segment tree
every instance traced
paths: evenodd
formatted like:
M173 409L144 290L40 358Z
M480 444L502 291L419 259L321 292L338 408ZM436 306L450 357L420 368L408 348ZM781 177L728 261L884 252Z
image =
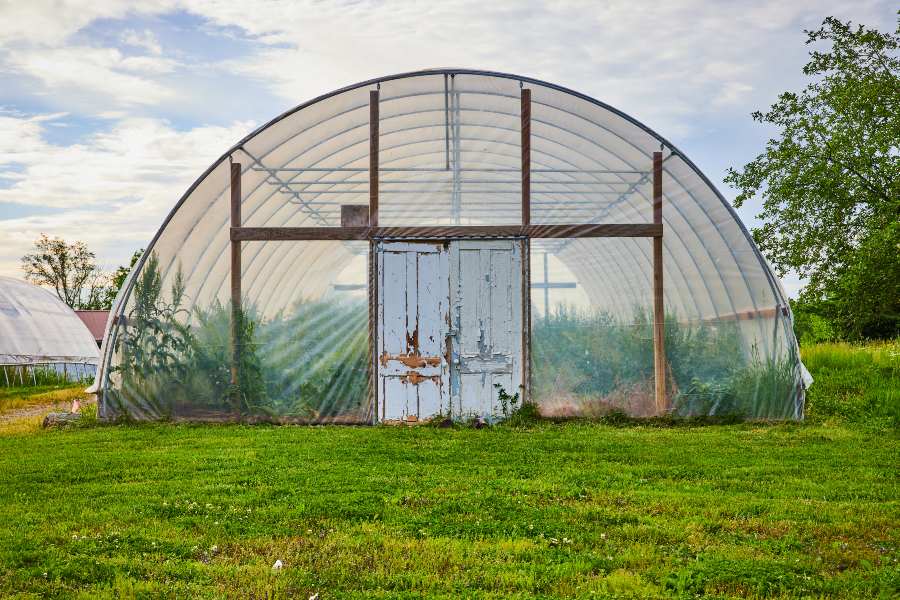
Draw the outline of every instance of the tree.
M134 252L130 260L129 266L119 266L110 276L110 281L105 293L104 304L107 309L111 308L119 291L124 284L129 274L143 253L143 248Z
M844 337L888 337L900 334L900 55L900 20L895 33L885 33L828 17L817 31L806 31L808 44L827 44L826 50L813 50L803 72L811 81L800 93L784 92L767 112L753 112L753 120L776 128L780 135L769 140L764 151L741 169L730 169L725 181L739 190L735 207L758 195L762 196L761 227L752 230L756 242L781 276L792 270L809 280L800 297L801 304L815 305L818 312L828 317Z
M49 238L46 234L42 234L35 244L34 251L22 257L22 266L28 281L38 285L52 286L60 300L74 309L85 309L100 308L104 302L107 285L107 279L97 267L94 255L83 242L68 243L60 238Z

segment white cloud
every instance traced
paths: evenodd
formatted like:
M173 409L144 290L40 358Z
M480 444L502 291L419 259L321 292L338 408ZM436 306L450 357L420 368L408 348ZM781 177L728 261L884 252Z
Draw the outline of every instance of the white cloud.
M895 6L886 0L759 0L752 2L589 0L508 1L452 0L427 3L361 1L324 3L312 0L253 2L230 0L0 0L0 102L32 97L43 109L13 104L39 116L0 112L0 212L7 202L53 209L53 213L0 221L0 272L18 273L18 258L41 231L85 240L116 263L126 260L131 247L145 245L170 206L211 161L251 128L247 122L208 126L223 99L240 98L220 113L238 121L267 118L250 99L276 94L288 107L350 83L391 73L445 66L505 71L544 79L582 91L626 111L678 144L701 130L710 139L708 124L746 121L749 110L768 106L779 91L800 86L799 69L806 57L802 28L815 28L828 13L887 29L895 28ZM161 35L165 45L140 19L180 9L206 20L184 48L173 47L178 36ZM54 106L78 116L100 117L105 129L67 145L49 143L49 131L65 131L72 118ZM227 59L204 57L196 41L217 32L228 42ZM190 104L196 119L188 131L178 131L158 115L182 118ZM86 27L102 18L108 35L91 38ZM4 91L15 87L17 95L3 96Z
M665 2L610 1L490 2L463 0L421 4L380 2L320 2L263 3L248 11L243 4L219 0L194 0L192 10L223 26L236 26L270 44L278 44L228 65L294 104L349 83L381 75L438 66L470 67L528 75L565 85L611 103L674 139L692 133L692 120L712 110L741 110L742 116L755 107L765 106L789 81L794 83L805 56L802 28L817 26L825 15L832 14L875 22L893 17L883 1L869 0L849 4L841 0L764 0L741 4L692 0ZM772 64L782 66L773 73Z
M63 43L73 34L97 19L102 18L121 18L132 15L161 13L173 9L178 2L166 0L9 0L0 4L0 45L7 46L13 43L24 42L34 45L58 45Z
M20 50L9 55L7 63L12 70L38 79L46 91L58 94L62 93L89 94L102 97L106 102L115 101L124 104L155 104L174 97L174 91L164 85L142 76L147 73L154 74L166 73L172 70L174 62L166 58L154 57L125 57L118 49L81 46L65 48Z
M123 44L138 48L142 48L154 55L158 56L162 54L162 48L155 34L151 31L146 29L141 32L131 29L127 29L121 34L120 39Z
M8 187L0 187L0 213L4 212L4 202L55 209L49 213L0 221L0 272L17 274L19 258L42 232L85 241L109 264L119 261L133 249L146 244L165 215L192 182L224 151L253 128L253 123L237 122L226 127L202 126L186 131L177 131L164 121L144 118L129 118L118 122L110 131L94 134L81 143L63 146L49 143L45 138L46 126L66 115L41 115L33 117L0 114L0 178Z

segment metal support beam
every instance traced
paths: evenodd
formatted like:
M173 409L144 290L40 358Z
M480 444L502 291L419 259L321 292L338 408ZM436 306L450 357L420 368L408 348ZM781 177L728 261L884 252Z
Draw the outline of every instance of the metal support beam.
M369 225L373 227L378 227L379 183L379 90L370 90L370 130L369 137L370 145L369 158Z
M241 253L241 241L232 239L231 244L231 263L230 272L231 288L232 344L231 377L233 410L239 413L241 404L240 391L239 368L241 353L242 322L241 297L241 272L242 268ZM241 163L231 163L230 179L231 203L231 228L241 228Z
M663 279L663 240L661 235L653 238L652 266L653 270L653 332L655 399L658 414L666 413L669 409L666 391L666 359L664 343L665 331L665 317ZM662 152L653 152L653 182L652 186L653 204L653 223L662 227L662 181L663 165Z

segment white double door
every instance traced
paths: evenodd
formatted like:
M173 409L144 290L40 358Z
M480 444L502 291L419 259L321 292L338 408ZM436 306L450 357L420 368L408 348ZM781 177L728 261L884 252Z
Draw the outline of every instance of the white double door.
M522 240L461 240L435 243L417 242L379 242L376 247L378 291L377 326L378 416L380 420L428 419L438 415L450 415L456 418L497 415L501 412L498 397L500 386L511 395L519 391L523 381L522 352L524 336L522 322Z

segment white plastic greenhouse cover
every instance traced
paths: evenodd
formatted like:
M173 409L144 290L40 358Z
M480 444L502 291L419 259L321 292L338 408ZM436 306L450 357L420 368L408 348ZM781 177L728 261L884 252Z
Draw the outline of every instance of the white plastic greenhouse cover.
M23 281L7 277L0 277L0 364L27 365L38 363L64 363L97 365L99 357L98 348L93 336L78 316L51 292Z
M364 241L243 242L242 281L243 306L250 328L245 343L253 363L242 381L258 378L257 392L233 406L229 400L230 163L241 165L243 227L339 227L341 205L369 203L370 91L379 90L379 226L512 225L521 223L520 95L523 88L531 89L531 224L652 223L651 157L663 150L663 252L667 349L674 408L684 414L740 414L763 418L803 418L803 390L800 364L788 304L775 278L733 209L697 167L666 139L613 107L568 89L525 77L469 70L447 69L401 74L355 84L305 103L268 122L232 147L195 182L168 215L117 300L105 338L102 371L95 382L101 393L101 414L108 417L213 419L248 414L307 421L369 422L373 420L366 300L369 244ZM567 415L614 409L644 415L647 373L652 376L652 347L648 318L652 305L651 239L621 238L531 239L531 396L548 414ZM543 278L570 281L552 295L533 286Z

